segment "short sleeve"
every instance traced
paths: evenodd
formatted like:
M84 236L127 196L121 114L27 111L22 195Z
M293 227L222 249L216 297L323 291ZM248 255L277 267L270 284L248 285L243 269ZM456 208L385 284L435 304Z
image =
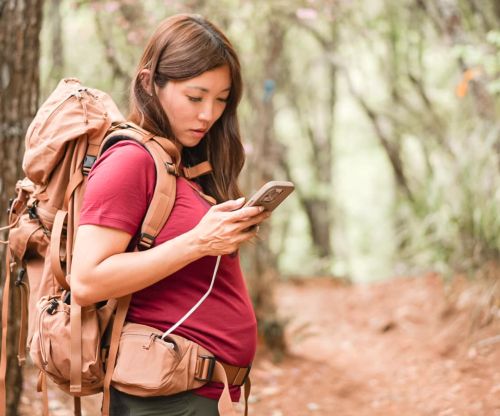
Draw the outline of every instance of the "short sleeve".
M101 156L91 170L83 200L79 225L89 224L105 226L125 231L132 236L137 234L153 195L156 178L156 172L153 158L146 149L138 143L131 141L123 141L114 145Z

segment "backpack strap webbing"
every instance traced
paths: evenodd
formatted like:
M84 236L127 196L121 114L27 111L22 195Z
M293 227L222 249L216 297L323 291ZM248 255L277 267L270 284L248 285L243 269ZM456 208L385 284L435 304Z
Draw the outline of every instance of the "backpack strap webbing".
M154 194L141 227L139 245L144 248L150 248L169 216L175 201L175 195L176 179L174 175L167 173L161 171L166 169L168 173L168 165L173 162L169 154L165 152L159 143L155 140L149 140L144 144L153 157L157 173L156 178L156 182Z
M185 167L182 169L183 173L184 174L182 175L188 179L192 179L209 173L212 171L212 167L210 163L206 161L192 167Z
M52 271L59 285L65 290L69 290L69 286L66 280L66 275L63 269L60 256L62 238L64 231L65 224L67 223L68 211L64 210L58 210L56 213L51 233L50 246L50 258Z
M11 270L12 266L11 261L11 255L9 247L6 247L6 254L5 259L6 273L5 282L3 290L2 309L2 338L0 362L0 415L5 416L7 403L6 392L6 383L7 361L7 334L8 322L9 302L10 290Z
M102 416L109 416L110 398L110 389L111 381L116 362L120 338L131 298L131 294L118 299L118 302L115 317L112 328L108 358L106 364L106 370L103 385L103 393Z

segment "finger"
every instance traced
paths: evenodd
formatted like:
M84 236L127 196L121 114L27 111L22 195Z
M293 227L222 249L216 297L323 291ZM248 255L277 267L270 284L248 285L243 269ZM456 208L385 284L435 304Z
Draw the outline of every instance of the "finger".
M241 221L257 216L262 213L263 213L264 209L263 207L258 206L254 207L244 207L240 209L233 212L230 218L234 221Z
M258 233L259 229L258 230L258 225L253 227L252 227L247 230L240 233L239 240L239 245L252 239L256 237Z
M213 211L224 212L228 212L236 210L242 207L245 200L245 199L246 198L242 197L236 200L229 200L211 207Z
M240 230L248 228L261 223L265 220L271 216L270 212L265 211L255 216L254 217L246 218L237 222L238 226Z

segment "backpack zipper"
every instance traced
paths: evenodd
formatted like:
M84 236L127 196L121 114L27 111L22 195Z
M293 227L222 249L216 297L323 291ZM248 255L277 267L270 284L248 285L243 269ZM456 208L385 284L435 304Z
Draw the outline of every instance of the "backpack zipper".
M132 336L144 338L147 338L147 342L141 347L144 349L150 349L150 348L155 341L157 339L161 341L160 345L162 345L167 348L171 349L175 351L175 344L161 339L161 334L152 333L148 335L147 335L143 333L126 333L122 334L123 337L128 336Z
M48 365L48 362L46 356L44 340L43 321L44 314L51 305L51 303L49 303L42 309L40 315L38 325L39 332L39 336L40 352L42 360L42 364L44 367Z
M49 122L54 116L69 99L76 96L74 92L72 92L60 103L59 104L46 118L44 125L47 125ZM40 130L39 128L38 131Z
M84 120L85 124L89 124L88 115L87 105L84 100L83 92L95 99L98 99L95 95L89 92L87 88L79 88L68 95L47 117L44 125L48 124L49 122L66 102L74 96L80 103L84 112Z
M42 359L42 363L44 367L48 364L45 348L44 337L44 327L43 322L44 314L47 313L50 315L54 315L57 312L58 302L57 298L53 298L49 300L49 303L44 306L41 311L39 320L38 324L40 344L40 352Z

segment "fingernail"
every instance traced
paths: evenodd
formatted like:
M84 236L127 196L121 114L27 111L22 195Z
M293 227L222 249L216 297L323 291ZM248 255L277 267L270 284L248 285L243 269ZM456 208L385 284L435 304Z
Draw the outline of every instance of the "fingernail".
M237 199L236 202L238 203L242 203L245 199L245 197L241 197Z
M259 206L259 212L263 212L265 208L263 206Z

